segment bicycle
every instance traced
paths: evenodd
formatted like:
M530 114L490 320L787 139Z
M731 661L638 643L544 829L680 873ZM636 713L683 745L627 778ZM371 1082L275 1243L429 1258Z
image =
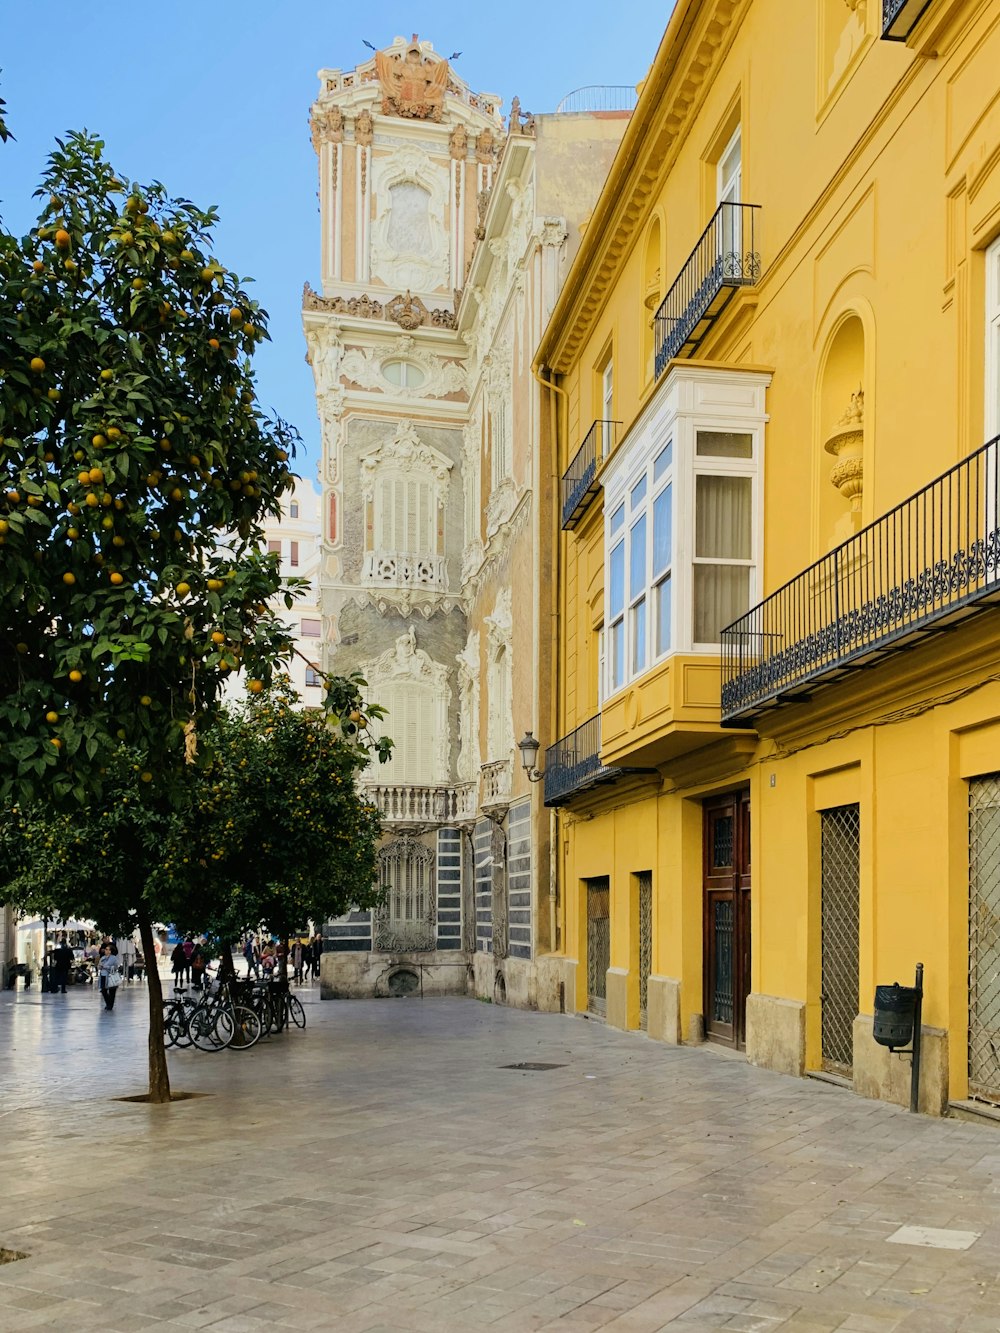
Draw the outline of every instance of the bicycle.
M200 1050L213 1052L228 1048L239 1050L249 1049L260 1039L262 1028L260 1018L247 1006L235 1000L227 982L221 982L213 994L206 989L196 1002L182 992L167 1003L169 1007L165 1017L165 1037L169 1045L193 1045Z

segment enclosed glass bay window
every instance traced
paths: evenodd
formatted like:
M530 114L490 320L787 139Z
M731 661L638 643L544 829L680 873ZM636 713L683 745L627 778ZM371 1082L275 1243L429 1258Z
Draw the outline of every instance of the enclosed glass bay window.
M606 583L603 694L610 696L673 653L717 652L722 629L749 609L757 598L765 389L770 377L757 372L678 370L673 372L620 447L604 478L605 501ZM699 413L699 398L712 408Z

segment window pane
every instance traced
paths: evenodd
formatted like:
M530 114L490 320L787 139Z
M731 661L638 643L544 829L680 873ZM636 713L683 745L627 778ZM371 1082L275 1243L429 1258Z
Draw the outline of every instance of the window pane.
M645 669L646 663L646 602L644 597L632 609L632 673L637 674Z
M647 486L645 476L631 489L630 500L630 506L633 511L645 500Z
M654 595L655 601L656 629L656 653L658 657L671 648L671 628L672 584L671 579L669 575L656 586Z
M654 483L662 477L672 465L672 442L669 442L660 452L656 457L654 461L654 472L653 477Z
M694 579L693 638L697 643L717 643L722 629L747 611L749 606L750 568L743 566L719 565L694 565Z
M299 518L299 506L296 501L292 501L289 506L289 514L291 518Z
M280 540L267 540L267 549L268 553L279 554L281 553L281 544Z
M672 485L668 485L655 499L653 507L653 569L654 575L661 573L672 564Z
M296 541L290 541L290 551L289 560L292 567L298 566L299 562L299 543Z
M301 636L319 638L321 635L321 623L319 619L303 618L300 623L300 632Z
M629 595L631 601L644 590L646 583L646 518L645 513L632 527L630 531L630 584Z
M620 505L614 512L611 517L610 524L610 530L612 536L622 527L624 521L624 505Z
M624 542L620 542L612 551L610 559L610 615L616 616L621 614L624 606Z
M624 621L619 620L611 628L611 668L612 674L611 689L615 690L624 683L625 671L625 648Z
M751 477L700 475L696 477L696 557L748 560L752 558L751 513Z
M750 432L731 432L698 430L696 438L696 452L699 456L710 457L751 459L753 454L753 438Z

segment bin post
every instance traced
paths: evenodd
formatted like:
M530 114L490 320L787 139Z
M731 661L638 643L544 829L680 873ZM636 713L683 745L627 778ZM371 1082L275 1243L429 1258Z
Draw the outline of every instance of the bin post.
M924 967L922 963L916 963L915 985L916 995L914 1010L914 1028L912 1040L911 1084L910 1097L910 1113L918 1113L921 1048L922 1003L923 995L923 975Z

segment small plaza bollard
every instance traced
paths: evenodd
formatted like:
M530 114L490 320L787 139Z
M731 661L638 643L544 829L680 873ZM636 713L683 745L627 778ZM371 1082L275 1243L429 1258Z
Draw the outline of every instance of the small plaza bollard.
M910 1101L910 1111L916 1113L918 1109L923 983L923 963L917 963L914 987L901 987L898 982L891 985L876 987L873 1014L873 1038L879 1044L885 1046L895 1055L912 1055Z

